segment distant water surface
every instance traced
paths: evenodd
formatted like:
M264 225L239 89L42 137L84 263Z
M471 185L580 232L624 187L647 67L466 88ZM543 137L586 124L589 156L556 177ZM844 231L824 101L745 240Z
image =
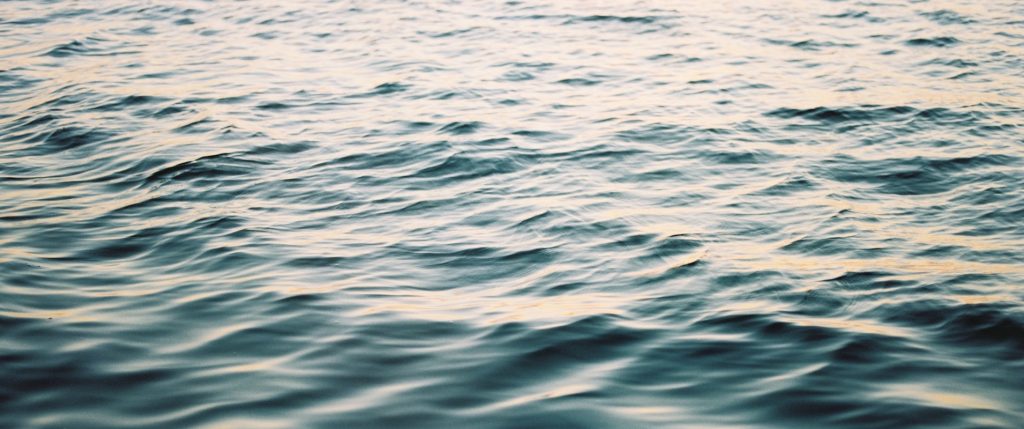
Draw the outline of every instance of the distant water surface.
M892 1L307 1L0 1L0 428L1024 428L1024 2L1008 0Z

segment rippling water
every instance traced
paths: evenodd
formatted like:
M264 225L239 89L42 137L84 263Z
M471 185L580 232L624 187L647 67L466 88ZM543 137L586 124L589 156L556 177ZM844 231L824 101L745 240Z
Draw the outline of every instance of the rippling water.
M1012 428L1024 428L1024 3L1017 1L556 1L432 1L0 2L0 426L13 428L356 427Z

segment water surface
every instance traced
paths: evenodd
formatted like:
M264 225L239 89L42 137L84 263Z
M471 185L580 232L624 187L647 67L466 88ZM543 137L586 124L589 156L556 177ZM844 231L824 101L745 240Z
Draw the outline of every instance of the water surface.
M109 2L5 1L0 10L0 427L21 428L557 427L562 428L1024 428L1024 58L1024 4L1017 1L507 1Z

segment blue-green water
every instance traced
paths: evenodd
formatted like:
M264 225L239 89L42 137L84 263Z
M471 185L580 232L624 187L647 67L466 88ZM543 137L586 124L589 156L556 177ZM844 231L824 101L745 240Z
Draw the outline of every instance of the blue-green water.
M1017 1L619 1L524 1L0 2L0 428L1024 428L1024 3Z

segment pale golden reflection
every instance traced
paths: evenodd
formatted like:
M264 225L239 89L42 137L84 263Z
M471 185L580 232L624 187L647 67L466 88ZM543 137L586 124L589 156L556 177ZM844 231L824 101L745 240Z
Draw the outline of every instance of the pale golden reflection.
M73 321L87 321L92 319L80 317L82 310L78 309L74 309L70 310L38 311L27 311L25 312L0 310L0 316L18 319L22 318L35 319L73 319Z
M985 295L959 295L952 294L950 295L944 296L949 299L955 300L967 305L974 305L998 303L1010 303L1014 302L1016 298L1008 295L997 294Z
M706 257L708 251L706 249L696 252L674 259L668 261L663 265L654 268L646 269L641 271L628 274L629 276L644 277L654 277L665 274L670 271L690 266L700 261Z
M921 260L886 257L871 259L842 259L820 256L774 256L763 259L747 253L736 251L733 258L726 263L750 270L788 270L821 273L823 278L836 277L847 272L885 272L942 275L975 274L1008 274L1019 275L1024 274L1024 268L1019 264L971 262L948 259L934 260L919 259Z
M294 359L294 356L287 355L281 357L234 365L231 365L215 368L208 371L211 375L220 374L243 373L256 373L270 371L285 366L290 361Z
M878 396L906 399L911 399L931 404L938 407L957 408L969 408L995 410L1004 407L999 402L981 395L960 391L954 386L932 386L917 384L901 384L888 387Z
M851 332L865 334L883 335L892 337L907 338L911 338L916 334L914 331L896 326L865 320L846 320L834 318L816 317L787 317L785 316L778 319L800 326L817 327L822 327L840 330L844 332Z
M470 320L487 325L515 322L534 323L548 323L582 318L597 315L621 315L624 307L639 297L632 295L597 293L588 293L542 297L520 296L494 296L487 293L457 290L409 293L409 292L386 294L388 299L358 311L354 315L365 316L382 313L397 313L409 318L442 321Z
M545 391L513 398L493 404L488 408L499 409L521 406L533 402L549 400L567 396L582 394L591 391L597 390L600 386L584 384L568 384Z

